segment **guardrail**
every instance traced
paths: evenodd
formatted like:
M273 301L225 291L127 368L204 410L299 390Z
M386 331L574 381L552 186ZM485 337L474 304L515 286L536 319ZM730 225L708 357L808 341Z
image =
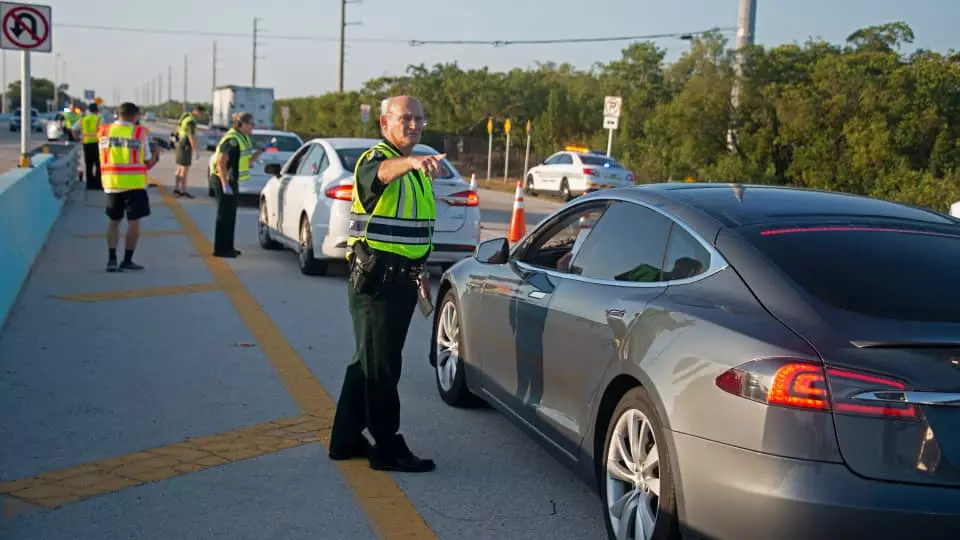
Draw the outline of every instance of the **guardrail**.
M42 249L62 209L68 193L77 185L77 167L80 144L48 144L46 153L41 146L29 154L33 168L14 168L0 175L0 251L3 255L0 265L0 328L2 328L30 272L36 258Z

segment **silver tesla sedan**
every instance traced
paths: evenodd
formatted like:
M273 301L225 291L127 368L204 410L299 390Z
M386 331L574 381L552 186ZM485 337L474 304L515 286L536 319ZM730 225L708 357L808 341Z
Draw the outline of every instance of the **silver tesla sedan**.
M960 221L931 211L853 195L777 187L716 184L662 184L602 191L576 199L548 217L514 246L499 238L479 244L474 256L445 271L438 293L431 352L439 394L449 405L462 406L485 402L503 413L598 490L610 538L820 539L825 538L960 538Z

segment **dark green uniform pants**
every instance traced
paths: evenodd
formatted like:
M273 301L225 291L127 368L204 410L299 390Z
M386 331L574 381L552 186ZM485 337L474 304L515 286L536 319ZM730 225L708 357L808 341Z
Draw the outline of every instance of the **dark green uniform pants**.
M232 195L224 193L219 177L214 176L215 192L217 204L215 224L214 249L214 254L231 254L234 250L234 240L239 188L237 180L231 180L229 184L233 191Z
M347 369L337 407L330 443L331 450L351 448L361 438L363 429L367 428L373 437L379 454L394 457L408 450L398 435L400 419L400 402L397 388L402 368L402 352L417 299L417 284L412 281L402 281L378 286L372 294L356 294L348 284L348 299L355 334L356 350L352 361Z

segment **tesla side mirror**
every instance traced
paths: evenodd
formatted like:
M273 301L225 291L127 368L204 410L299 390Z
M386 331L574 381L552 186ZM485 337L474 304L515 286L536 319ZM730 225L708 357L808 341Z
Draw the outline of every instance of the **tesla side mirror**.
M505 264L509 256L509 244L506 238L497 238L482 242L478 245L475 251L474 258L480 262L487 264Z
M281 176L282 164L278 163L270 163L263 169L266 174L278 177Z

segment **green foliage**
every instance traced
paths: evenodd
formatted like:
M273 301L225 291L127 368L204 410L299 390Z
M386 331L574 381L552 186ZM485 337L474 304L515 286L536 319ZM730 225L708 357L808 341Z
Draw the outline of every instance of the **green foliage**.
M277 101L275 123L282 127L281 106L290 106L289 128L306 136L359 136L364 131L358 114L361 102L372 106L367 136L378 136L377 119L380 100L390 95L411 94L423 100L430 121L427 142L452 156L466 173L485 172L487 160L486 118L494 118L494 176L502 175L504 167L504 119L511 119L510 176L522 176L526 120L532 121L531 165L570 144L605 150L608 136L602 125L602 104L604 95L622 95L625 104L613 144L614 154L636 173L640 183L693 177L701 181L732 181L790 185L866 194L944 210L960 196L960 55L918 51L906 57L900 49L914 40L913 30L903 22L896 22L854 31L842 45L818 41L767 48L755 46L736 53L720 34L704 34L691 41L689 49L673 64L664 63L665 51L652 43L634 43L622 50L621 58L580 71L567 64L539 64L533 69L495 73L487 69L463 70L455 64L409 66L406 75L371 80L359 91ZM737 107L731 99L738 71L734 68L739 54L743 59ZM732 126L737 136L727 137Z
M53 101L54 91L54 84L51 80L44 78L31 77L30 91L31 93L31 106L42 112L48 111L48 101ZM20 106L21 98L21 81L17 80L9 84L6 90L6 98L10 106L8 110L12 111ZM66 104L73 102L74 98L68 94L69 85L62 82L59 86L59 102L61 110Z

